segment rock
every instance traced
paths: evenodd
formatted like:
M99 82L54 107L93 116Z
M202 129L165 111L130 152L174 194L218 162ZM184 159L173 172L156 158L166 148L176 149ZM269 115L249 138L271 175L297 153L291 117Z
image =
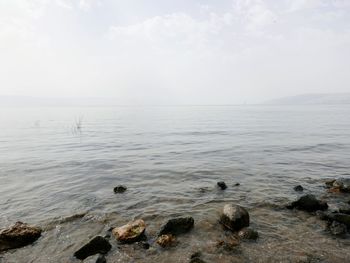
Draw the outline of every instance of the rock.
M193 254L190 256L190 263L204 263L206 262L201 259L201 253L199 252L197 252Z
M75 257L81 260L83 260L90 256L97 254L105 254L109 252L112 246L104 237L100 236L96 236L85 245L78 250L74 254Z
M350 215L350 206L347 204L342 203L342 205L341 203L338 207L338 211L339 213L348 214Z
M234 187L235 186L240 186L240 183L235 183Z
M326 181L325 182L326 187L330 188L331 186L332 188L333 184L336 180L335 179L331 179Z
M168 234L177 235L189 232L194 226L194 219L191 217L182 217L184 218L179 218L171 219L164 225L162 226L160 231L158 235L159 236Z
M350 193L350 178L340 178L336 180L332 180L325 182L326 186L328 187L330 192L341 192Z
M90 256L86 258L83 262L84 263L106 263L106 259L104 255L93 255L95 256Z
M326 202L317 200L315 196L310 194L300 197L297 201L293 202L292 203L292 204L286 207L292 209L292 208L296 208L300 210L308 211L309 212L313 212L319 210L325 210L328 208L328 204Z
M140 247L147 250L148 249L150 248L150 244L149 243L145 241L140 241L142 242L138 242L139 247Z
M232 231L237 231L243 228L244 227L248 227L250 222L249 214L247 210L244 208L238 205L226 204L223 209L223 212L220 218L220 223L225 227Z
M219 181L221 182L217 182L217 186L222 190L228 189L227 188L227 186L225 182L223 181Z
M259 236L257 231L249 227L241 229L238 233L239 238L243 239L256 240L258 237Z
M329 230L332 235L338 236L345 235L347 231L347 229L346 225L335 221L333 221L329 227Z
M222 248L227 251L232 251L236 249L239 244L239 241L237 239L231 238L227 241L221 240L217 242L216 247L218 248Z
M294 187L294 190L297 191L302 191L305 189L300 185L298 185Z
M22 247L30 244L37 240L41 235L42 230L38 227L30 226L27 224L20 222L16 222L14 225L7 229L2 230L0 233L0 252L5 251L9 249L13 249Z
M122 193L126 191L127 189L128 188L122 185L119 185L114 188L114 193Z
M341 192L343 192L350 193L350 178L339 178L341 179L337 179L333 184L334 189L335 188L339 188Z
M164 234L166 235L162 235L157 238L156 243L162 247L164 248L166 247L173 246L176 242L176 237L171 234Z
M117 238L118 241L126 243L130 243L134 242L139 241L144 238L144 234L146 226L144 221L142 219L138 219L138 220L133 221L123 226L115 228L112 231L113 235Z
M349 229L350 227L350 215L346 214L338 213L333 213L335 214L331 214L330 218L340 223L342 223L348 227Z

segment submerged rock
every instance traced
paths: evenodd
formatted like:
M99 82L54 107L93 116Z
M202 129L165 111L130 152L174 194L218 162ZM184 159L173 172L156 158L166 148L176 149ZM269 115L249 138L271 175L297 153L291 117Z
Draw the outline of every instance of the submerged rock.
M75 257L79 259L83 260L90 256L97 254L105 254L109 252L112 246L104 237L100 236L97 236L91 240L77 251L74 254Z
M137 243L138 246L143 249L147 249L146 250L150 248L150 244L146 241L141 241Z
M127 189L127 187L122 185L119 185L114 188L114 193L124 193Z
M118 241L126 243L130 243L134 242L139 241L144 238L144 234L146 226L144 221L142 219L138 219L138 220L133 221L123 226L115 228L112 231L113 235L117 238Z
M304 190L304 188L300 185L298 185L293 188L295 191L299 191L300 192Z
M338 207L338 211L339 213L348 214L350 215L350 205L342 203L342 205L341 203Z
M239 238L243 239L256 240L259 236L258 232L255 230L249 227L241 229L238 233Z
M193 263L204 263L206 262L202 260L201 257L201 252L195 252L197 253L193 253L190 257L190 261L188 262Z
M95 256L90 256L83 261L83 263L106 263L106 259L104 255L93 255Z
M237 239L231 238L230 239L225 241L226 240L221 240L216 243L216 247L219 248L221 248L225 250L226 251L232 251L236 249L239 244L239 241Z
M345 224L334 221L330 224L329 229L329 230L332 235L339 236L345 235L347 231L347 228Z
M318 200L314 195L309 194L301 197L296 201L291 203L292 204L286 207L290 209L291 209L295 208L301 210L312 212L319 210L325 210L328 208L328 204L326 202Z
M37 240L41 235L42 230L38 227L30 226L27 224L20 222L16 222L14 225L7 229L2 230L0 233L0 252L5 251L9 249L13 249L22 247L30 244Z
M333 213L335 214L331 214L330 218L337 222L342 223L348 227L349 229L350 227L350 215L346 214L338 213Z
M225 182L223 181L219 181L221 182L217 182L217 186L222 190L228 189L227 188L227 186Z
M244 208L238 205L226 204L223 209L223 211L220 218L220 223L225 227L232 231L237 231L243 228L244 227L248 227L250 222L249 214L247 210Z
M159 236L168 234L177 235L189 232L194 226L194 219L191 217L184 217L182 218L178 218L170 219L167 223L162 226L160 231L158 235Z
M156 243L159 245L164 248L167 247L175 245L176 241L175 235L174 237L172 234L164 234L166 235L162 235L157 238Z

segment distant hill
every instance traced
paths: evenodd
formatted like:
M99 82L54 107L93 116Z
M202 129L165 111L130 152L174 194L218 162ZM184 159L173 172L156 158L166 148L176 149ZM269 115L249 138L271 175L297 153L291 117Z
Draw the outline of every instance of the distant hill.
M4 106L5 107L9 106L12 107L33 107L38 106L59 107L64 106L62 107L89 106L114 106L118 104L114 98L94 98L90 97L72 98L59 98L47 97L49 98L41 97L19 96L0 96L0 107Z
M263 104L280 105L312 105L333 104L350 104L350 93L335 93L333 94L305 94L294 96L280 98L267 101Z

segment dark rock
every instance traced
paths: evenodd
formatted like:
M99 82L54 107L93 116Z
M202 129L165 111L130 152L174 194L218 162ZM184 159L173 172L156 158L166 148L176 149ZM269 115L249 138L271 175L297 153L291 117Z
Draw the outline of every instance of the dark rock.
M222 190L228 189L227 188L227 186L225 182L221 181L219 182L217 182L218 187Z
M190 263L207 263L204 261L200 258L192 258L194 259L190 259Z
M190 231L194 226L194 219L191 217L183 217L185 218L180 218L170 219L166 224L162 226L158 236L169 234L176 235L186 233Z
M197 258L201 257L202 253L199 251L196 252L192 254L191 253L190 259Z
M333 183L337 180L333 179L329 179L331 180L327 180L325 183L326 187L329 188L333 186Z
M110 243L104 237L100 236L97 236L91 240L77 251L74 254L75 257L79 259L83 260L88 257L99 253L102 254L106 254L111 248L112 247Z
M326 202L317 200L315 196L310 194L300 197L297 201L290 203L292 204L286 207L292 209L292 208L296 208L300 210L308 211L309 212L313 212L319 210L325 210L328 208L328 204Z
M93 255L95 256L90 256L86 258L83 262L84 263L106 263L106 259L104 255Z
M126 191L127 189L128 188L122 185L119 185L114 188L114 193L122 193Z
M42 230L40 228L36 227L30 226L27 224L20 222L16 222L15 225L14 225L7 229L2 230L0 233L0 252L5 251L9 249L19 248L30 244L37 240L41 235Z
M146 241L140 241L142 242L138 242L138 244L141 248L146 249L146 250L150 248L150 244Z
M298 185L294 187L294 190L297 191L302 191L305 189L300 185Z
M339 213L348 214L350 215L350 206L347 204L343 204L345 203L341 204L338 206L338 211Z
M201 257L201 252L197 252L193 254L192 254L190 258L190 263L204 263L206 262L202 260Z
M235 186L240 186L240 183L235 183L234 187Z
M228 229L233 231L237 231L243 228L244 227L248 227L249 225L250 220L248 211L244 208L238 205L226 204L223 209L223 213L221 214L220 221L221 224Z
M334 221L330 224L329 229L330 233L333 235L338 236L345 235L347 231L347 229L346 225L335 221Z
M116 237L118 241L125 243L131 243L139 241L145 238L144 234L146 227L145 222L141 219L137 219L139 220L132 221L125 225L120 227L114 228L112 232L115 237Z
M174 236L171 234L165 234L160 236L159 236L156 241L156 242L159 246L163 247L163 248L172 246L176 245L176 240L175 236Z
M334 213L333 215L332 213L330 218L340 223L342 223L348 227L349 229L350 227L350 215L346 214L338 213Z
M256 240L259 236L258 232L255 230L249 227L241 229L238 233L239 238L243 239Z
M317 218L319 218L321 220L329 221L333 221L332 213L324 211L321 211L320 210L316 211L316 213Z

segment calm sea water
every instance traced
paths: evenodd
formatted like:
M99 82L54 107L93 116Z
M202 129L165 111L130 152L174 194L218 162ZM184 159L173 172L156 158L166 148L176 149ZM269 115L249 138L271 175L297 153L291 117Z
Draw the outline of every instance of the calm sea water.
M175 216L190 215L195 218L196 226L192 233L180 238L178 247L164 251L157 248L146 251L129 246L113 249L107 257L108 262L188 262L189 253L203 250L203 258L209 262L296 262L300 259L314 259L323 262L350 262L349 241L345 239L339 240L326 234L323 223L314 217L301 212L285 210L282 206L301 195L293 191L293 185L302 184L306 189L305 193L312 193L327 200L332 208L341 201L328 195L323 187L323 179L350 176L350 105L333 106L219 106L78 108L0 108L0 226L7 226L18 220L43 226L46 230L43 236L35 245L3 254L2 262L75 262L71 256L75 250L96 234L104 235L109 226L121 225L135 218L145 218L149 235L156 233L163 221ZM253 226L260 232L259 242L242 244L235 253L218 251L213 244L225 234L216 222L222 206L228 202L239 203L249 209ZM119 184L127 185L128 189L124 194L115 195L112 188ZM227 182L228 189L222 192L215 185L218 180ZM77 121L81 119L81 129L77 129ZM78 214L86 215L70 218Z

